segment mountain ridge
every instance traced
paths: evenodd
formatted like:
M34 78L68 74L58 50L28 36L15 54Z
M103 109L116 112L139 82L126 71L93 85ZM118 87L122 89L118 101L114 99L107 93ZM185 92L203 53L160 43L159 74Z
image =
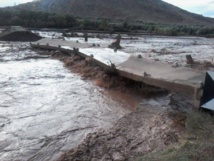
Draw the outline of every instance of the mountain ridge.
M212 18L204 17L200 15L189 12L167 3L160 0L119 0L121 1L115 0L81 0L36 0L28 3L15 6L16 9L22 9L36 11L40 11L51 12L59 14L69 14L75 17L81 18L94 19L104 19L117 20L134 21L138 21L158 23L176 24L189 25L214 25L214 19Z

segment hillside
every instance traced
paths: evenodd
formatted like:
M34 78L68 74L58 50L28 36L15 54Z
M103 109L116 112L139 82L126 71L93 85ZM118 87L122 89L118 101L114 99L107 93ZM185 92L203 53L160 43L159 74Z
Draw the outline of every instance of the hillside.
M34 11L44 11L57 13L62 14L70 14L76 17L93 19L102 18L117 20L121 20L149 22L163 23L176 24L204 25L214 25L214 19L210 18L203 17L203 16L191 13L169 4L160 0L107 0L109 1L103 0L44 0L35 0L34 2L23 4L15 7L18 9L26 9Z

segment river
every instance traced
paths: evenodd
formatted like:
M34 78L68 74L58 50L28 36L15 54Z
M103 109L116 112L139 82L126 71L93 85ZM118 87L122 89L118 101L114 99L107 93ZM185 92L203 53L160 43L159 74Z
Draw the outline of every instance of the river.
M36 51L32 51L28 43L10 43L0 42L0 130L0 161L26 161L24 160L36 161L40 160L45 161L51 161L55 160L66 151L78 145L83 141L87 134L94 132L101 128L107 129L111 127L113 123L120 119L123 116L130 112L129 110L121 107L121 102L112 99L100 88L96 86L91 82L86 80L82 80L80 76L72 73L64 67L60 61L47 58L42 58Z

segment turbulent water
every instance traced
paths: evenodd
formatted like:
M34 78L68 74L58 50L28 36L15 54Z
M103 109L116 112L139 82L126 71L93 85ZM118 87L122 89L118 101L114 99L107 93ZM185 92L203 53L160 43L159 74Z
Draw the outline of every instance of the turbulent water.
M149 108L145 110L145 115L149 114L155 117L158 123L159 121L157 115L150 112L152 106L162 109L182 109L186 110L186 107L192 107L183 98L179 95L174 104L169 104L172 100L165 95L156 100L153 98L149 100L134 95L130 97L131 93L124 93L118 96L118 92L107 92L94 85L91 81L82 80L80 76L72 73L64 67L60 61L51 59L47 56L39 54L31 49L28 43L8 43L0 42L0 137L0 161L53 161L59 158L65 152L77 146L86 138L87 134L97 131L101 128L108 129L116 122L130 111L123 107L124 105L129 106L136 106L140 101L149 103ZM153 40L147 48L145 48L148 40L144 42L144 46L142 47L142 41L137 43L127 40L123 40L122 46L125 46L125 52L138 54L142 48L145 57L148 53L153 58L150 51L156 45L155 51L158 55L166 45L160 46L159 40L156 44ZM131 117L127 116L124 122L129 124L131 118L138 121L139 127L144 126L148 129L153 126L152 122L148 118L147 122L142 119L140 123L135 116ZM155 140L152 134L145 135L145 138L141 137L143 132L136 133L134 128L130 135L132 140L134 134L139 136L139 140L150 138L154 140L158 143L165 140ZM197 40L198 45L193 44L200 49L206 45L201 44L202 41ZM165 122L156 128L166 127ZM168 46L175 45L174 39ZM130 130L124 131L124 135L129 134ZM156 135L161 137L158 130ZM103 40L100 45L106 44ZM143 107L146 105L142 104L138 107ZM177 44L182 47L182 42ZM94 43L95 39L89 40ZM135 121L132 126L136 127ZM106 144L108 148L112 145ZM127 127L121 124L122 128ZM164 55L165 50L160 55ZM208 53L207 58L211 58ZM179 58L180 50L177 55ZM190 53L195 51L189 50ZM127 150L126 146L123 147ZM175 53L173 56L173 62Z
M130 111L121 108L120 102L116 102L104 95L102 90L91 83L83 80L77 75L71 73L63 67L62 62L48 58L41 58L36 52L31 50L28 44L24 43L6 43L0 42L0 130L0 160L4 161L45 160L55 160L65 151L77 146L83 140L87 134L95 131L101 128L107 128L120 118Z

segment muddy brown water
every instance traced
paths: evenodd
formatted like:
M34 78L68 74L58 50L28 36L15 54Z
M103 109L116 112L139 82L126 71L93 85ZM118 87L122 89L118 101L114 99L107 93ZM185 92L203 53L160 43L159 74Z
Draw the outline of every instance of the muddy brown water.
M107 129L121 117L131 111L122 107L125 103L111 99L108 95L104 95L103 89L100 88L88 81L82 80L80 76L72 73L66 69L60 61L47 58L42 60L37 53L31 50L28 44L24 43L6 43L0 42L0 130L0 161L23 161L27 160L36 161L40 160L45 161L56 160L63 152L75 147L82 142L88 133L91 133L101 128ZM33 59L37 57L39 59Z
M65 153L81 144L88 134L98 132L102 129L105 129L108 137L108 130L112 131L125 128L124 124L129 124L132 119L137 121L130 124L131 131L130 136L139 134L139 138L136 136L137 141L142 141L141 133L143 129L149 129L153 126L158 129L167 126L163 123L160 127L156 122L155 125L149 123L151 118L156 118L157 122L160 118L155 116L160 115L170 107L174 110L185 108L187 104L182 97L176 98L177 102L170 106L170 96L166 95L159 97L142 99L142 97L131 93L120 91L109 91L98 87L91 81L84 80L76 74L72 73L64 67L62 62L49 58L46 56L42 57L36 51L32 51L28 43L6 43L0 42L0 137L0 161L55 161ZM152 139L162 145L163 140L161 135L160 139ZM117 135L130 134L126 131ZM137 134L136 127L141 130ZM155 112L150 112L153 111L151 107L155 107ZM170 125L166 129L171 130ZM112 145L108 142L104 145ZM136 113L140 118L135 117ZM92 154L97 152L92 150ZM87 152L84 157L89 155ZM139 108L142 109L139 114ZM165 119L168 120L168 115Z

